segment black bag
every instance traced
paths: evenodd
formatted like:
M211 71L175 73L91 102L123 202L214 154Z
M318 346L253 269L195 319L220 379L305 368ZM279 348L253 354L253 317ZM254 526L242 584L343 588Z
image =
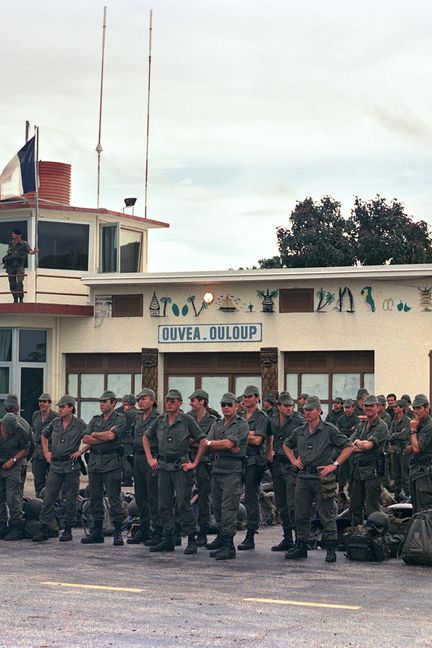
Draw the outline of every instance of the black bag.
M390 552L387 541L386 535L375 530L367 526L361 525L349 529L344 533L346 552L346 556L349 560L370 562L375 561L383 561L390 558Z
M432 565L432 509L420 512L414 515L411 520L402 549L402 558L406 564L411 564Z

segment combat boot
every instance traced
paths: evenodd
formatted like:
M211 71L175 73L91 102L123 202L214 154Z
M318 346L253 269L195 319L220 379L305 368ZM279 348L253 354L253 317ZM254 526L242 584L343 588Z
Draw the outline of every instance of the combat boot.
M149 532L145 530L141 527L133 537L127 539L127 544L139 544L144 543L150 539L150 537Z
M255 547L254 536L257 532L253 530L247 530L247 533L245 538L243 542L238 545L238 549L241 550L253 550Z
M162 541L163 530L162 527L158 526L153 529L153 530L152 534L151 534L149 539L144 541L144 545L149 547L154 546L158 544Z
M66 525L65 526L62 533L59 538L60 543L61 542L65 542L72 541L73 537L72 536L72 530L70 526Z
M196 539L196 543L198 547L202 547L206 546L207 542L207 534L206 529L201 529L200 527L200 530L197 535Z
M220 533L218 533L214 540L210 543L206 543L205 548L209 550L214 550L222 548L222 537Z
M7 541L11 541L22 540L24 537L24 533L23 524L24 523L20 522L13 525L10 525L9 528L8 532L4 537L3 539Z
M186 547L184 551L184 554L188 555L197 554L198 549L195 537L195 533L188 535L188 542Z
M336 562L337 559L336 552L337 541L333 540L328 540L327 543L327 552L325 560L325 562L331 563Z
M290 550L294 545L292 534L292 529L289 527L284 528L284 537L280 543L271 547L271 551L277 552L286 551Z
M114 529L113 538L113 546L123 546L124 544L123 536L122 535L121 528L118 527Z
M221 560L234 559L236 556L236 551L233 540L232 536L223 536L223 547L216 553L215 558L217 560Z
M174 538L174 542L176 547L181 546L182 542L182 531L181 527L177 522L175 525Z
M49 533L49 529L48 525L42 523L38 532L33 536L32 540L35 542L43 542L48 540L50 536Z
M0 522L0 539L3 539L6 535L8 532L8 526L6 522L2 522L1 524Z
M85 544L104 543L104 539L103 526L102 522L95 522L94 526L91 533L87 536L81 539L81 544Z
M307 542L305 541L297 540L296 544L292 548L287 551L285 555L285 559L300 559L307 558Z
M149 552L173 552L175 549L173 535L172 531L164 531L163 537L159 543L155 545L149 547Z

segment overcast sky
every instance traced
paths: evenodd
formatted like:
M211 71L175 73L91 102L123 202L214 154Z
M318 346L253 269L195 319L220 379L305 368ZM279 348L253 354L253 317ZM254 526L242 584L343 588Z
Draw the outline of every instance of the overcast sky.
M144 214L145 139L149 9L153 7L153 49L148 217L169 222L171 228L150 233L150 271L224 269L255 264L258 259L277 254L275 227L286 224L296 201L311 196L318 201L326 193L341 201L347 215L357 194L366 200L378 194L403 201L412 217L432 222L432 86L430 82L432 58L432 3L428 0L405 1L393 0L155 0L108 0L102 147L101 207L121 210L125 196L137 196L136 214ZM4 0L0 1L2 113L0 128L0 168L23 146L25 119L40 126L40 159L72 163L72 205L96 207L97 134L103 3L95 0Z

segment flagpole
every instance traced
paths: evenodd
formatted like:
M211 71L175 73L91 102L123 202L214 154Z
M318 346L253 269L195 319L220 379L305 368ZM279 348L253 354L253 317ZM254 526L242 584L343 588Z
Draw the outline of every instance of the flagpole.
M148 185L149 152L149 140L150 118L150 100L151 78L152 47L152 10L150 10L149 31L149 46L148 69L148 78L147 101L147 113L146 136L146 151L145 174L145 201L144 199L145 206L144 213L144 217L147 218L147 207Z
M35 141L34 170L35 170L35 244L34 246L37 250L38 246L38 231L39 209L39 167L38 163L39 157L39 127L34 125ZM34 256L35 270L35 302L37 302L37 289L38 255L37 251Z
M102 114L103 94L104 63L105 51L106 18L107 8L104 5L103 22L102 47L101 76L100 79L100 90L99 113L98 140L96 150L98 158L97 169L97 209L99 209L100 197L100 181L101 159L102 148L101 141Z

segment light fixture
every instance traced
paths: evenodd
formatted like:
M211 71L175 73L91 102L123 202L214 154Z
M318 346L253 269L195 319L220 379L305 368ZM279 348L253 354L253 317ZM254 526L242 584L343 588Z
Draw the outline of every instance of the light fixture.
M214 298L213 294L210 292L205 293L205 294L203 299L205 303L209 305L213 302Z

